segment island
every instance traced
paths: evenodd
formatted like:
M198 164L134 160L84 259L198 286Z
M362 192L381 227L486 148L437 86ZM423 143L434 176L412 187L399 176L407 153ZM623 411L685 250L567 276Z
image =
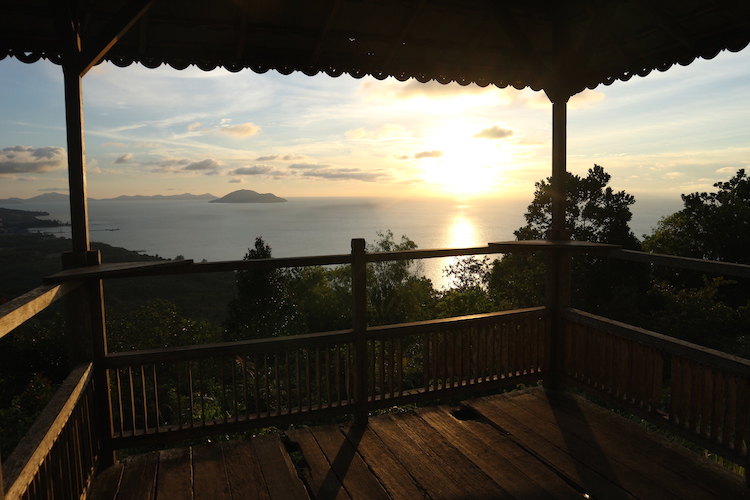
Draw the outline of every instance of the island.
M259 193L255 191L242 189L232 192L223 197L209 201L209 203L274 203L287 202L287 200L270 193Z

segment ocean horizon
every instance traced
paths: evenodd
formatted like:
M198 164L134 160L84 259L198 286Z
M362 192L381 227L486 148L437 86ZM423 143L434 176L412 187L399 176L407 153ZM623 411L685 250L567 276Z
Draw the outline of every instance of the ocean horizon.
M524 215L530 200L508 199L487 199L459 201L449 199L349 198L289 198L287 203L218 204L200 200L125 201L93 200L89 202L91 240L165 258L180 256L197 261L241 260L258 236L271 246L274 257L292 257L349 253L351 238L364 238L369 245L378 240L378 232L391 231L397 243L403 234L423 249L486 246L489 242L514 240L513 232L525 224ZM631 229L638 238L650 233L661 217L672 214L681 208L681 199L654 198L638 199L632 209ZM66 203L24 203L6 206L14 209L48 212L50 220L70 221L69 208ZM439 288L448 284L441 271L452 259L425 259L420 270ZM34 230L70 238L70 227L53 227Z

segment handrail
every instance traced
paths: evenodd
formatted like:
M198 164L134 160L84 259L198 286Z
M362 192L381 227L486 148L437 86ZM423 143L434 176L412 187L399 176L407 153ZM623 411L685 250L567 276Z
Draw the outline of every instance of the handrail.
M8 302L0 307L0 339L19 326L80 285L80 283L67 283L60 285L44 285L36 288Z
M148 276L221 272L257 269L272 269L313 266L345 265L352 264L352 254L337 254L318 256L291 257L195 263L189 260L151 263L136 263L104 264L64 271L45 278L45 283L57 283L85 279L125 278ZM527 251L548 251L558 247L540 246L536 240L501 243L494 243L488 246L445 249L423 249L366 253L365 258L367 263L400 260L412 260L430 258L441 258L458 256L481 255Z
M577 323L595 328L603 332L611 334L683 356L688 356L700 363L736 373L740 375L750 377L750 360L728 354L720 351L695 344L673 337L661 334L631 325L591 314L584 311L573 309L568 309L563 313L566 319Z
M337 331L259 339L211 344L164 348L134 351L111 353L107 354L105 361L105 368L114 368L139 364L148 364L164 362L195 360L216 356L239 355L255 352L260 353L264 352L288 350L294 348L323 346L337 342L351 342L353 338L353 330L343 330Z
M547 307L538 307L472 315L435 320L369 327L367 331L367 339L372 340L393 337L427 333L449 329L460 328L466 325L477 326L493 323L505 316L523 319L547 314Z
M567 323L564 334L564 376L574 385L586 391L592 390L615 406L640 417L672 433L744 466L748 458L747 446L750 427L750 361L674 338L579 311L570 309L564 312Z
M618 249L609 252L608 256L616 259L660 265L695 271L712 273L745 278L750 278L750 265L706 260L662 254L658 254L629 250Z
M93 365L89 363L74 368L23 438L2 465L2 474L5 485L5 499L20 499L29 486L40 474L40 465L49 460L50 452L58 442L74 412L85 397L85 393L92 382ZM66 467L73 467L79 473L87 477L70 478L70 488L77 481L87 483L94 469L94 456L78 456L76 464L62 464ZM58 460L64 461L71 459L65 453L72 453L74 448L82 448L78 446L66 446L67 452L57 453ZM98 454L94 439L87 450L77 449L83 453ZM77 428L73 433L72 439L83 439L83 429ZM71 492L77 496L81 495L84 491ZM61 498L65 496L66 492L59 492ZM86 488L84 483L77 486Z

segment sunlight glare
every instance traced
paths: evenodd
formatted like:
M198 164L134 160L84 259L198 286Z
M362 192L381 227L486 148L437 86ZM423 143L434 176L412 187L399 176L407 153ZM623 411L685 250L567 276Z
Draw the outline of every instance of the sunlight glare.
M514 156L509 147L502 142L476 138L472 135L482 129L480 125L455 124L448 127L444 127L430 135L425 149L439 151L443 156L425 159L420 166L423 171L423 179L437 191L458 196L477 196L491 193L503 178L504 166L510 164Z

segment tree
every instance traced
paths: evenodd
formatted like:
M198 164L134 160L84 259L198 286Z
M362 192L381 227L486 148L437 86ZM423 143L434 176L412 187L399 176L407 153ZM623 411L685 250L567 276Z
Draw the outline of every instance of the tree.
M624 191L615 191L608 185L612 177L601 166L596 165L588 171L586 178L568 172L566 176L566 226L574 240L621 245L629 249L640 249L640 244L628 225L633 216L630 208L635 202L634 197ZM645 276L633 284L634 267L628 263L606 263L600 258L587 256L576 258L574 265L573 299L574 305L602 313L606 311L610 313L621 306L625 297L630 300L638 295L637 291L646 287ZM490 291L496 302L505 302L515 308L541 305L544 301L545 275L544 258L540 255L518 253L507 255L493 264L489 279ZM534 197L524 216L527 224L514 232L517 240L543 239L552 225L552 178L536 182Z
M412 260L378 262L367 264L368 311L368 325L378 325L400 323L428 319L434 298L432 282L427 278L421 275ZM372 245L367 245L367 252L385 252L413 250L417 248L416 243L403 235L400 242L395 242L392 231L388 230L384 232L377 232L379 239Z
M750 264L750 253L746 252L750 245L750 180L747 176L744 169L740 169L729 181L715 183L716 192L697 192L682 196L684 209L660 220L652 234L644 239L644 248L648 251L714 260L746 264Z
M575 240L622 245L624 248L639 249L640 244L628 226L632 216L630 208L635 202L635 198L624 191L616 192L608 186L611 176L598 164L588 171L587 177L583 177L567 172L565 185L566 191L566 226L571 232L571 238ZM518 240L543 239L552 224L552 178L536 182L534 198L524 215L527 225L514 232Z
M237 297L229 303L227 319L224 324L226 341L271 337L301 333L295 306L290 297L286 274L278 269L248 269L236 272ZM256 237L254 247L249 249L244 260L269 259L272 255L271 247L265 243L262 237Z

